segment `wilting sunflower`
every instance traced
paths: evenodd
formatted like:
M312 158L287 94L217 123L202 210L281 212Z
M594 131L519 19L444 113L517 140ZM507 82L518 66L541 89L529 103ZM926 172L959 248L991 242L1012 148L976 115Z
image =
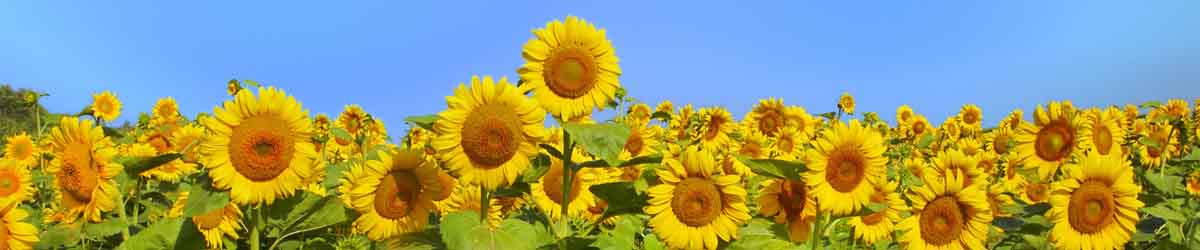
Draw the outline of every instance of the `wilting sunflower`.
M872 245L880 240L891 239L895 224L901 220L900 213L909 210L905 202L896 191L899 183L893 182L884 182L882 181L875 185L874 192L871 196L871 202L885 204L888 206L882 211L863 216L853 217L847 222L852 226L855 238L860 239Z
M537 104L524 96L504 78L495 81L489 76L482 77L475 76L471 78L470 88L460 84L452 96L447 96L448 109L439 114L439 119L434 128L438 136L431 145L439 152L440 159L465 182L485 186L488 190L507 185L513 181L529 164L529 158L537 154L536 143L544 137L543 124L545 114Z
M772 98L762 99L753 107L751 111L747 113L743 121L748 129L755 130L768 137L776 137L780 130L785 126L787 122L785 114L786 108L783 103L782 99Z
M984 175L982 170L978 168L978 160L974 157L968 156L956 149L951 149L937 155L931 163L940 176L956 175L958 180L962 180L961 185L966 186L977 184L984 184L988 181Z
M1195 170L1188 175L1186 182L1186 187L1189 193L1195 196L1200 196L1200 170Z
M212 178L214 187L230 190L231 200L242 205L271 204L277 199L289 196L308 183L303 183L315 170L317 156L314 146L310 143L311 125L308 114L295 99L279 89L259 87L257 99L253 92L240 91L233 101L225 101L222 107L214 108L213 116L200 118L200 122L211 131L199 149L202 156L201 161Z
M979 107L973 104L967 104L962 106L958 115L958 118L961 123L963 129L967 132L973 133L978 131L982 129L982 117L983 119L982 111Z
M8 159L0 159L0 207L7 207L11 205L18 205L31 197L33 193L32 182L32 178L29 170L16 162Z
M848 114L853 114L855 110L855 101L853 97L848 92L844 92L839 99L837 107L838 106L839 110Z
M23 132L18 134L13 135L6 138L7 143L5 144L4 158L12 160L17 164L23 167L30 167L35 164L37 151L31 137L27 134Z
M1091 151L1076 164L1068 165L1065 170L1069 172L1067 179L1054 183L1050 201L1051 207L1047 214L1048 219L1055 223L1050 233L1050 240L1063 249L1120 249L1131 238L1139 219L1138 210L1145 205L1137 197L1142 188L1133 182L1134 174L1129 162L1118 154L1101 155Z
M1057 102L1051 102L1046 106L1038 105L1035 114L1035 124L1022 123L1019 127L1015 138L1016 144L1016 153L1021 156L1026 167L1037 169L1038 174L1041 179L1048 179L1065 163L1074 155L1080 153L1080 147L1082 140L1074 109L1063 103Z
M16 250L27 249L33 249L33 245L39 241L39 231L35 226L26 222L29 213L20 207L13 205L5 206L0 212L4 214L0 219L0 244L0 249L12 249Z
M176 101L173 97L166 97L158 100L155 102L152 112L152 122L155 124L174 124L180 117L178 105Z
M815 218L817 208L814 198L809 192L808 186L804 182L773 179L767 181L762 187L757 202L759 206L759 213L765 216L773 217L776 223L787 225L789 241L797 242L805 242L810 236L812 225Z
M823 133L807 153L809 171L805 177L806 182L812 186L815 197L821 201L839 201L822 204L819 208L823 211L831 212L835 215L847 215L859 210L868 202L873 191L872 182L883 181L887 159L881 156L885 150L881 135L876 131L860 124L858 120L851 120L848 125L839 121Z
M564 120L591 113L594 108L602 108L613 98L620 85L618 78L621 72L614 50L603 29L597 29L594 25L574 16L568 16L564 22L557 20L547 23L546 27L532 31L535 37L529 40L524 46L522 55L526 63L517 71L523 83L522 90L534 90L534 98L551 114Z
M101 213L115 208L118 192L114 178L122 171L123 166L113 161L117 152L109 138L105 136L101 127L95 126L91 120L82 120L72 117L62 117L58 128L50 132L50 149L56 157L50 164L47 171L55 176L56 194L66 212L63 222L72 222L81 215L87 220L97 222L101 220Z
M1121 112L1113 106L1103 111L1096 109L1089 110L1080 130L1081 144L1082 148L1086 149L1090 149L1104 155L1116 152L1121 153L1120 148L1125 136L1124 130L1118 125L1121 118Z
M899 223L898 229L906 232L898 240L908 249L918 250L931 249L962 249L979 250L983 249L993 217L983 185L962 186L963 181L956 176L951 175L944 178L930 178L923 186L913 189L907 197L912 203L912 215Z
M1172 125L1164 123L1157 123L1149 122L1146 127L1140 134L1142 140L1153 142L1155 144L1149 144L1141 145L1139 153L1141 164L1149 168L1164 166L1168 158L1180 150L1179 140L1177 136L1171 136L1173 127Z
M432 199L441 194L442 186L438 178L438 169L434 160L425 156L422 151L410 150L399 150L381 154L378 160L369 160L362 166L351 169L339 188L343 201L350 200L350 207L362 215L352 223L356 232L365 233L371 240L380 240L406 233L422 230L428 221L429 214L436 209Z
M699 137L699 142L706 150L717 151L725 147L730 146L733 141L728 135L735 129L737 125L728 111L721 107L711 107L701 109L699 113L701 120L701 125Z
M740 177L735 175L722 175L711 155L694 147L688 147L679 158L672 157L663 160L664 169L658 170L658 177L662 183L649 189L650 201L644 212L652 216L649 222L655 233L672 248L701 249L716 249L719 240L730 241L737 237L738 227L751 218L745 203L746 191L740 186Z
M559 159L552 157L550 167L538 182L530 183L530 190L537 207L551 219L557 220L563 217L561 209L564 196L563 189L564 185L568 185L563 178L563 162ZM575 173L569 184L570 190L567 196L568 210L567 217L577 217L583 215L592 206L596 205L596 197L590 192L589 187L597 180L603 177L605 169L593 168L584 168ZM573 154L572 159L583 159L583 154L577 149Z
M239 231L243 229L242 220L242 213L236 204L231 203L220 209L217 209L204 214L195 215L191 219L195 225L197 230L204 236L207 247L214 249L223 249L224 240L226 236L233 240L237 240Z
M91 105L94 116L104 121L114 121L120 114L122 108L122 104L118 98L110 91L105 91L97 94L93 94L93 101Z

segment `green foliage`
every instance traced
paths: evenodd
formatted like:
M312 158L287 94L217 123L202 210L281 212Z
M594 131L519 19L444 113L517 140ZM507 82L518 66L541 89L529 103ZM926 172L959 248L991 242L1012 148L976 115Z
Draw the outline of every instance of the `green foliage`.
M539 238L538 233L534 226L523 221L514 219L504 220L497 228L493 228L482 221L477 213L469 211L447 214L443 219L440 230L442 239L446 244L447 249L452 250L485 249L532 249L536 247L538 242L529 240Z
M753 159L743 156L738 156L737 159L751 169L754 173L758 174L782 179L786 179L796 181L801 181L801 173L808 170L803 163L798 162L773 159Z
M632 249L636 248L636 239L637 233L641 231L644 226L644 220L638 216L623 216L616 219L614 228L606 231L597 236L596 240L591 246L604 250L611 250Z
M436 122L439 117L435 114L431 114L429 115L409 116L404 119L404 121L422 128L428 130L432 131L434 123Z
M603 124L587 124L565 123L563 128L570 136L574 143L583 147L585 151L602 159L610 166L617 166L621 163L618 157L626 142L630 134L630 130L623 125L607 123Z

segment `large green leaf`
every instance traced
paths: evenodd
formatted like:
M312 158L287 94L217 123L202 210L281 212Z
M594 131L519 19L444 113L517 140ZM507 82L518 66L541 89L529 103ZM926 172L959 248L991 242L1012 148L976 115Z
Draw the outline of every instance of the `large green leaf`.
M86 238L93 239L100 239L120 233L126 228L128 227L124 220L113 218L109 218L98 223L92 224L87 224L83 226L83 232Z
M383 242L383 249L410 250L428 250L445 249L445 246L439 236L439 234L436 228L430 227L425 230L403 234L397 237L394 237Z
M648 203L648 197L643 194L639 194L632 182L615 182L593 185L589 189L593 194L607 202L607 207L601 217L601 219L623 214L636 213L640 213Z
M573 142L582 146L587 152L604 160L611 166L618 166L620 162L618 157L626 142L631 132L628 128L622 125L609 123L601 124L588 124L566 123L562 127L570 136Z
M538 238L537 231L532 225L516 219L504 220L498 228L492 228L480 220L479 215L471 210L448 214L443 218L440 230L442 239L448 250L487 249L535 249L537 242L533 240Z
M184 219L182 218L172 218L156 222L123 242L115 249L124 250L152 250L169 249L173 248L180 232Z
M1157 190L1166 194L1174 194L1181 193L1183 186L1182 187L1183 178L1179 176L1169 175L1157 173L1151 173L1147 172L1144 176L1149 183Z
M322 185L327 189L333 189L340 185L342 177L344 176L346 171L348 171L350 165L349 161L344 161L337 164L329 164L325 169L326 173L325 178L322 182Z
M354 138L350 133L345 130L341 128L335 128L337 127L330 129L330 133L337 139L344 141L352 141L355 139Z
M772 228L773 223L760 218L751 220L746 226L739 229L739 237L728 245L728 250L753 250L776 249L800 249L800 246L794 244L787 240L787 236L786 232L779 229Z
M1184 215L1178 212L1174 209L1167 207L1167 204L1159 204L1155 206L1147 207L1142 208L1142 211L1154 216L1160 218L1179 223L1185 222L1188 219Z
M415 125L427 130L433 130L434 123L438 120L438 116L435 114L426 115L410 116L405 118L404 121L408 122Z
M737 159L747 166L755 173L772 177L797 181L801 181L801 177L800 173L807 171L806 166L802 163L794 161L789 161L774 159L753 159L743 156L738 156Z
M230 202L230 198L227 192L218 191L209 189L210 185L206 183L208 181L201 181L202 185L193 185L189 192L187 202L184 208L184 217L189 218L196 215L205 214L225 207Z
M637 233L641 232L644 226L644 220L637 216L624 216L618 218L613 229L605 231L597 236L597 240L590 245L603 250L613 250L636 249L636 237Z
M132 176L136 176L147 170L152 169L180 158L182 155L178 153L169 153L151 157L133 157L122 163L126 172Z
M35 243L34 249L56 249L63 246L74 246L79 242L82 235L80 225L83 225L79 222L72 224L61 224L50 227L41 232L39 236L39 242Z
M529 183L538 182L541 177L548 171L552 163L550 157L545 154L539 154L531 160L530 167L522 174L520 179L524 182Z
M660 240L659 240L655 234L651 233L652 234L645 235L643 240L642 249L647 250L662 250L666 249L665 244Z
M284 235L291 232L321 228L350 220L348 211L340 201L333 196L319 196L306 193L301 193L296 196L273 204L268 209L271 213L269 217L270 223L277 226L269 233L273 235Z
M207 249L207 243L202 233L198 229L191 219L184 219L181 224L178 232L173 242L175 250L202 250ZM236 248L236 243L232 244L226 240L225 245L226 250Z

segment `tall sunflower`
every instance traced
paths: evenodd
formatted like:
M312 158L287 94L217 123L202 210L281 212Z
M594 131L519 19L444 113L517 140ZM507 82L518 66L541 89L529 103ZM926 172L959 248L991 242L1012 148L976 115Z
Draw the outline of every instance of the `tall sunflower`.
M967 104L962 106L958 115L958 118L961 123L963 129L967 132L973 133L978 131L982 129L982 117L983 119L982 111L979 107L973 104Z
M345 105L343 112L340 113L336 121L338 127L346 130L350 135L357 135L364 126L368 115L358 104Z
M1147 124L1140 134L1141 140L1152 142L1154 144L1145 144L1140 146L1139 154L1142 165L1149 168L1165 166L1167 159L1181 150L1177 136L1171 136L1173 127L1170 124L1164 123L1147 122Z
M180 117L178 105L176 101L173 97L166 97L157 100L152 110L152 122L157 125L166 124L174 124Z
M1065 103L1051 102L1047 106L1038 105L1035 114L1035 124L1021 123L1015 137L1016 145L1016 153L1020 155L1026 167L1037 169L1038 174L1041 179L1049 179L1058 169L1062 165L1081 151L1082 137L1079 132L1079 125L1076 118L1075 110Z
M213 116L200 118L200 123L207 127L211 134L205 138L200 148L201 161L212 178L214 187L230 190L231 199L241 205L271 204L277 199L289 196L306 184L302 181L314 173L318 156L313 145L309 142L311 134L311 122L307 113L295 99L279 89L259 87L257 98L251 91L240 91L233 101L225 101L222 107L214 108Z
M425 226L432 211L437 211L432 199L442 193L442 186L439 180L438 169L434 160L425 156L422 151L412 150L397 150L379 155L379 160L369 160L362 166L351 169L339 188L343 201L350 201L350 207L361 214L353 223L356 232L365 233L371 240L380 240L406 233L422 230Z
M8 159L0 159L0 207L7 207L11 205L18 205L33 196L32 178L29 170L16 162Z
M6 206L0 213L4 213L0 219L0 249L12 249L16 250L29 249L33 249L33 245L39 241L39 231L35 226L26 222L29 215L27 211L17 206Z
M114 121L120 114L122 108L122 104L118 98L110 91L104 91L104 92L93 94L93 101L91 105L94 116L104 121Z
M730 146L733 141L728 135L736 129L737 125L728 111L721 107L711 107L701 109L699 113L701 121L701 126L698 141L707 150L717 151L725 147Z
M901 220L900 213L908 210L907 205L897 192L898 183L894 182L881 182L874 185L874 192L871 196L870 202L886 204L886 208L882 211L863 216L852 217L848 222L854 229L854 237L870 244L873 244L881 240L891 239L895 224Z
M23 132L21 133L9 136L6 139L7 142L4 149L4 158L12 160L17 164L23 167L32 167L36 160L37 148L28 134Z
M959 176L957 179L963 181L962 185L967 186L975 184L986 184L987 180L982 171L978 167L978 160L974 157L968 156L956 149L951 149L937 155L932 162L934 169L942 176L954 175Z
M694 147L689 147L677 158L664 158L664 169L658 170L658 176L661 183L649 189L650 201L644 212L652 216L649 222L655 233L672 248L703 249L717 249L718 240L729 241L737 237L738 227L751 218L745 203L746 191L740 186L740 177L735 175L722 175L711 155Z
M912 215L899 223L898 229L906 232L898 240L908 249L918 250L931 249L964 249L977 250L984 249L989 227L993 218L983 185L962 186L963 180L951 174L945 178L930 178L923 186L915 188L907 195L912 204Z
M882 156L885 150L882 137L877 131L863 126L858 120L851 120L848 125L839 121L834 123L814 144L814 148L807 152L807 156L809 170L804 180L813 187L813 192L818 201L838 201L825 203L820 206L821 211L831 212L835 215L847 215L859 210L867 203L873 191L872 182L883 181L887 159Z
M81 216L88 221L97 222L101 220L101 213L115 208L118 192L114 178L122 171L123 166L113 161L117 152L109 138L105 136L101 127L95 126L91 120L82 120L72 117L62 117L58 128L50 132L50 149L56 157L47 169L49 173L55 175L55 184L58 198L66 212L63 222L72 222Z
M817 207L815 199L809 192L808 186L804 182L785 180L773 179L767 181L761 188L760 195L757 200L759 207L759 213L764 216L773 217L776 223L787 225L789 241L797 242L805 242L810 236L812 225L816 215Z
M775 137L779 132L787 123L785 112L786 108L783 103L783 99L771 98L766 99L761 99L745 116L743 121L748 129L755 130L768 137Z
M191 219L196 228L204 237L207 247L214 249L223 249L224 241L226 236L233 240L237 240L239 231L243 229L242 218L243 214L236 204L229 204L222 208L214 210L204 214L194 215Z
M1054 222L1049 238L1061 248L1068 249L1119 249L1131 238L1139 219L1138 210L1145 205L1137 197L1142 188L1133 181L1134 174L1129 162L1117 154L1101 155L1096 152L1090 152L1076 164L1068 165L1065 170L1069 172L1067 179L1054 183L1050 201L1051 207L1047 214L1048 219Z
M855 110L855 101L853 97L848 92L844 92L839 99L837 106L838 106L839 110L848 114L853 114Z
M1082 148L1092 150L1104 155L1112 153L1120 153L1125 134L1123 129L1117 125L1121 118L1121 112L1113 106L1103 111L1096 109L1089 110L1085 120L1080 129L1081 144Z
M551 114L564 120L591 113L594 108L603 108L614 96L620 85L618 78L621 72L614 50L603 29L597 29L593 24L574 16L568 16L564 22L557 20L547 23L546 27L532 31L536 38L530 39L524 46L522 55L526 62L518 71L522 82L530 87L521 86L523 90L533 90L535 99Z
M1013 136L1012 130L1007 127L1000 126L993 129L987 133L985 133L983 142L986 150L988 150L998 155L1006 155L1009 151L1011 147L1010 143L1012 142Z
M153 178L165 182L177 182L183 177L197 170L198 166L194 163L185 162L179 159L176 159L144 171L139 175L142 177ZM159 147L146 143L138 143L133 145L128 153L130 156L145 157L153 157L161 154L175 152L172 146Z
M461 84L454 90L454 95L447 98L448 109L439 114L439 119L434 128L438 136L432 144L447 168L456 173L464 182L481 185L489 189L507 185L512 182L529 164L529 158L537 154L536 143L544 137L543 124L545 113L535 103L524 96L504 78L495 81L489 76L482 77L473 76L469 88Z
M200 159L199 150L207 135L204 128L196 124L191 124L186 126L183 126L173 132L169 137L169 141L172 142L170 151L182 154L182 156L180 160L188 164L194 165ZM190 167L198 169L198 166L192 166Z

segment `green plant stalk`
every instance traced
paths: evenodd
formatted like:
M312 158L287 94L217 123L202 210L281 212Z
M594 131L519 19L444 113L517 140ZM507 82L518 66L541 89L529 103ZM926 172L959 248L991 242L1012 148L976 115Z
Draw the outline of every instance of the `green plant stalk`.
M574 165L571 158L574 146L570 139L570 134L564 131L563 134L564 145L563 158L563 175L561 184L562 188L562 201L570 201L570 191L574 170ZM562 202L560 205L561 211L560 211L564 218L568 214L569 202Z
M486 222L488 217L488 212L490 203L489 202L489 198L490 194L486 188L481 184L479 188L480 196L480 222Z
M811 233L809 240L810 246L810 250L816 250L819 248L820 244L821 231L823 231L822 219L824 218L823 213L818 213L812 225Z
M141 178L135 176L137 179L132 194L133 198L132 200L134 203L133 210L132 223L129 223L128 226L133 226L139 223L139 212L137 200L138 202L140 198L140 188L143 182Z
M262 212L265 208L261 206L258 206L252 209L256 211L251 212L251 216L250 235L248 241L251 250L260 250L260 228L262 221L263 214Z
M123 199L119 199L122 201L121 206L117 209L119 217L122 221L124 221L127 225L129 224L129 220L126 215L125 206L128 200ZM125 226L121 232L123 240L129 240L130 236L129 226ZM88 224L88 222L84 222L81 224L84 225ZM82 232L82 226L81 227Z

